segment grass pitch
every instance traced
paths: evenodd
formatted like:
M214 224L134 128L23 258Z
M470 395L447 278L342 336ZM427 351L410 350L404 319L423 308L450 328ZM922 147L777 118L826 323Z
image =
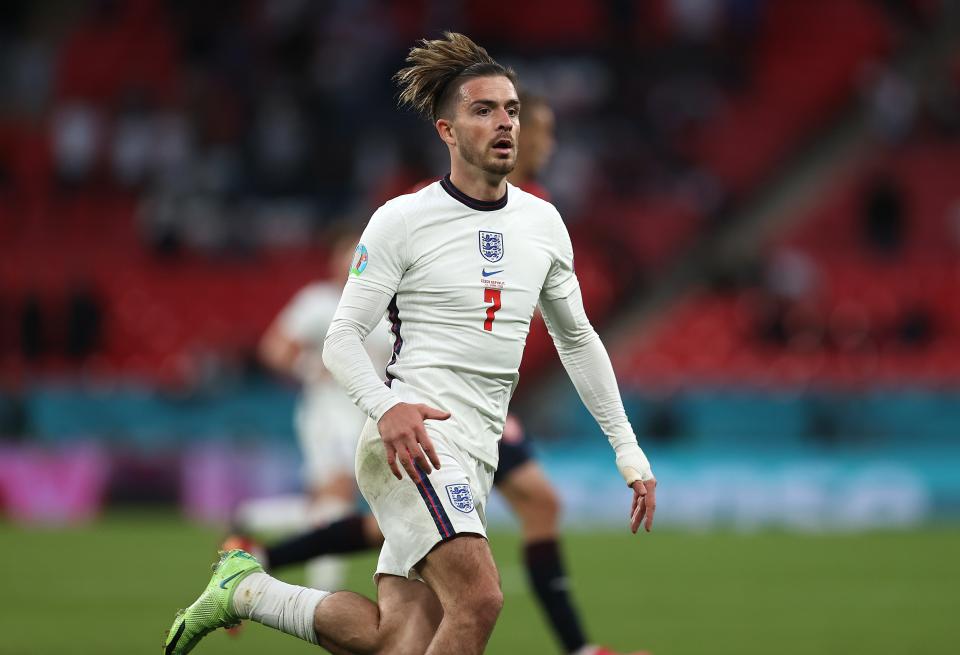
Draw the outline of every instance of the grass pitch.
M918 532L838 535L750 534L656 532L638 537L623 533L569 533L564 543L576 600L592 639L623 651L644 648L658 655L820 655L860 653L936 654L954 652L960 635L956 617L960 604L960 530L955 527ZM112 515L95 525L63 531L24 529L0 522L0 655L27 655L160 653L163 635L176 609L190 603L206 583L219 534L214 531L187 524L170 514ZM519 540L513 533L495 533L491 538L503 578L506 605L487 652L493 655L559 653L528 590L518 558ZM321 652L316 648L252 623L238 640L220 631L208 637L195 651L200 655L269 653L275 655ZM375 591L370 578L375 558L372 554L351 560L350 588L370 595ZM300 571L291 571L283 577L297 583Z

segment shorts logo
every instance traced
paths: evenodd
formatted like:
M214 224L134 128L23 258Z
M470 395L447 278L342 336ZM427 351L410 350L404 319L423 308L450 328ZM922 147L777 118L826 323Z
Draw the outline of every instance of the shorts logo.
M503 237L502 233L479 231L479 247L481 255L488 261L492 262L496 262L502 259L504 252Z
M470 486L467 484L453 484L445 486L447 493L453 507L458 510L464 513L471 513L474 509L474 503Z
M365 246L362 243L357 245L354 257L351 265L350 274L358 276L364 272L368 262L368 252Z

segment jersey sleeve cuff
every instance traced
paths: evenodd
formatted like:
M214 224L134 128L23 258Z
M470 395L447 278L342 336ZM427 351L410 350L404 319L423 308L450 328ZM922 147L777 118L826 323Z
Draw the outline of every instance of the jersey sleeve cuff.
M382 401L374 407L374 411L370 414L374 421L379 422L380 418L388 411L396 405L403 401L391 394L391 397Z

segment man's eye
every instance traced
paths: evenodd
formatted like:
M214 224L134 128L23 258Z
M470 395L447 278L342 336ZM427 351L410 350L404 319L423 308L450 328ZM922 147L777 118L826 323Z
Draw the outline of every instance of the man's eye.
M489 109L487 108L481 108L478 112L479 115L485 115L489 113Z

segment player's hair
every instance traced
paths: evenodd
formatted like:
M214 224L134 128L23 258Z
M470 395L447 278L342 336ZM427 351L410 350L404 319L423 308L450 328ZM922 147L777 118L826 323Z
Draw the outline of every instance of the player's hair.
M396 73L393 78L400 88L399 105L411 108L429 120L434 121L448 113L451 101L455 96L463 82L469 78L495 76L506 76L516 87L518 80L513 69L499 64L480 46L463 34L446 31L442 34L444 38L432 40L423 39L411 49L406 60L409 65Z

